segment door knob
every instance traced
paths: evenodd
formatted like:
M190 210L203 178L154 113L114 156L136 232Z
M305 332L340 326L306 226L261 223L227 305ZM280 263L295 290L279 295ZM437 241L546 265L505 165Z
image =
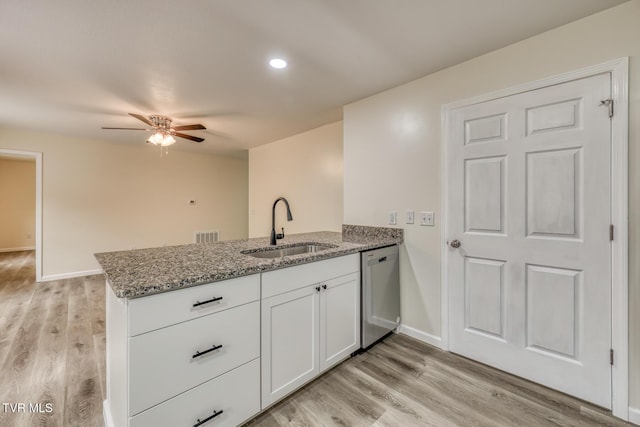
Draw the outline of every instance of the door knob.
M450 242L450 246L453 248L457 248L456 249L460 247L461 246L461 242L458 240L453 240Z

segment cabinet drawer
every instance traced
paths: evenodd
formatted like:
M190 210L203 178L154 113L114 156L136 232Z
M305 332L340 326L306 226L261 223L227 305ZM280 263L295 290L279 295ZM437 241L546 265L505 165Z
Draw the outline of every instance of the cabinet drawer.
M262 274L262 298L266 298L286 292L301 288L328 279L359 271L360 265L360 253L338 257L268 272Z
M258 358L250 362L161 404L142 413L130 418L130 427L185 426L190 427L214 414L214 411L222 413L201 426L206 427L235 427L259 412L260 408L259 383L260 373L259 367L260 363Z
M143 333L213 313L260 299L260 275L256 274L188 288L130 300L129 305L129 336L133 336ZM204 302L216 299L208 303L198 304Z
M144 334L129 338L129 415L134 415L148 408L226 372L259 356L260 350L260 303L256 301L248 304ZM219 349L194 357L198 352L202 353L217 345L223 345Z

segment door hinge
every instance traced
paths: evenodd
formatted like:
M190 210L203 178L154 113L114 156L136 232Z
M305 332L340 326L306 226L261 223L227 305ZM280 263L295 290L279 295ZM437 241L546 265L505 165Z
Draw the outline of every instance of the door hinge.
M608 113L610 118L612 118L614 113L614 100L612 99L606 99L608 100L604 100L600 101L600 106L607 106L608 108Z
M613 367L614 361L614 350L612 349L610 349L610 365L612 365Z
M610 241L613 241L614 239L614 225L610 225L609 228L609 237Z

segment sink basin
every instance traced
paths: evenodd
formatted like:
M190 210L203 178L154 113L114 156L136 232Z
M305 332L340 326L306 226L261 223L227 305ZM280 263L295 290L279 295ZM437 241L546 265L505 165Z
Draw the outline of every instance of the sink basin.
M279 258L287 256L318 252L321 251L336 247L337 246L317 243L303 243L286 247L274 248L272 247L262 248L255 250L249 250L241 251L241 253L258 258Z

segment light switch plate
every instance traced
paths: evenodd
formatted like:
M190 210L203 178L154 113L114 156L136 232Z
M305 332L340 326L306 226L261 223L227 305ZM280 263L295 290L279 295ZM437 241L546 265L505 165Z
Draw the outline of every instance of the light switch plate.
M412 210L407 210L406 213L406 224L414 224L414 211Z
M423 211L421 212L420 213L420 225L423 226L434 226L434 213L432 212Z
M389 213L389 224L392 225L396 225L397 223L397 212L393 211Z

